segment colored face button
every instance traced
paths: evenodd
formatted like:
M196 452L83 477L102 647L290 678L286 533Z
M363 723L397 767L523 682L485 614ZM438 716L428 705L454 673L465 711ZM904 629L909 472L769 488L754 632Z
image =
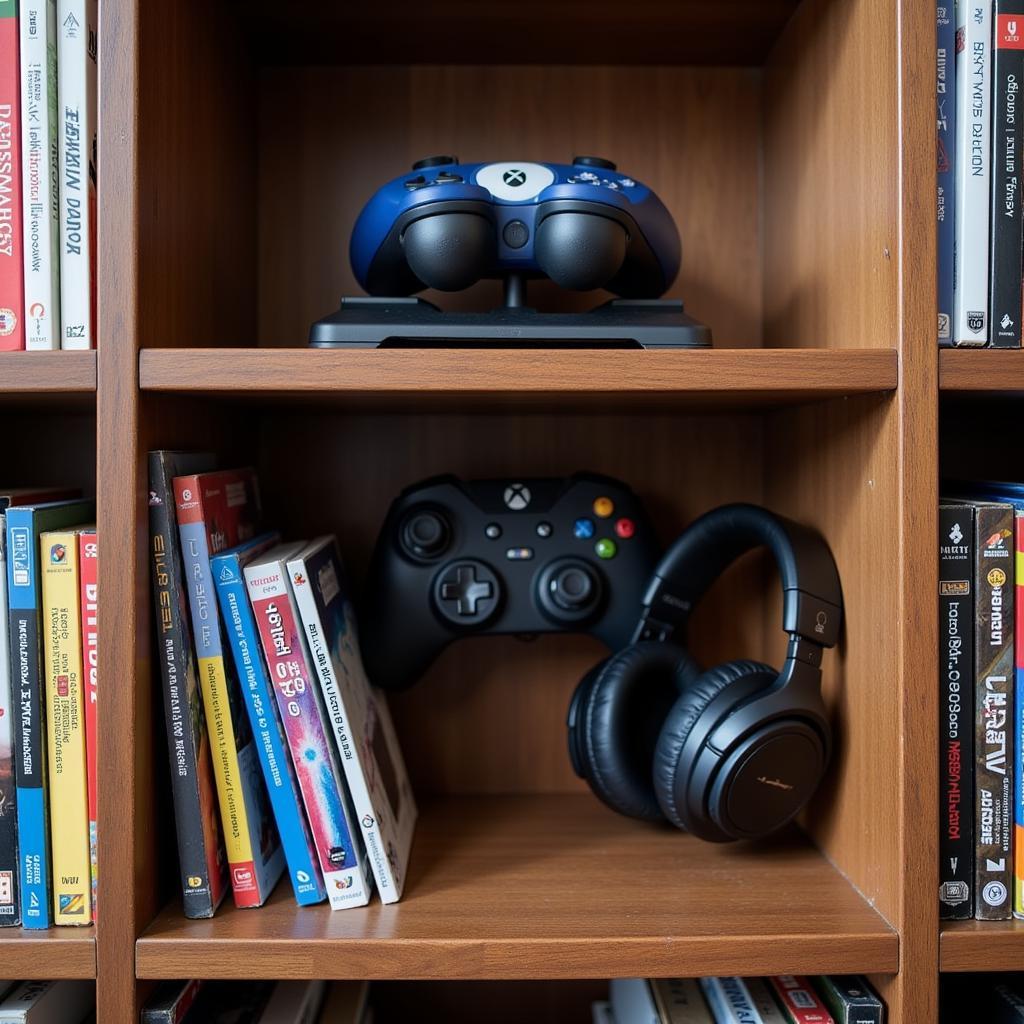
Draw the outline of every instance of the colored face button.
M574 536L578 539L589 539L594 536L595 528L593 521L588 518L579 518L574 523L573 530Z
M595 545L595 552L599 558L607 560L614 558L617 552L617 546L614 541L609 538L601 538Z
M592 507L594 514L600 518L608 518L614 513L614 503L609 497L602 496L595 499Z
M615 531L618 537L622 539L628 539L633 537L635 533L635 524L630 518L620 518L615 525Z

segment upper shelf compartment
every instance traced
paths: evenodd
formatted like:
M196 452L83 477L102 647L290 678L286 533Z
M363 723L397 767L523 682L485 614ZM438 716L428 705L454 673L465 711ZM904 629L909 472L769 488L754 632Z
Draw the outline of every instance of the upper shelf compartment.
M451 0L444 4L426 4L418 0L401 0L385 5L342 5L326 0L305 0L283 5L275 0L260 0L246 11L245 20L255 47L266 63L277 64L596 64L727 64L740 66L761 64L798 3L794 0L733 0L711 4L698 0L641 0L625 7L615 0L528 0L498 6L473 0Z
M144 390L222 395L257 393L266 396L313 396L355 406L449 407L540 406L577 409L698 407L753 408L873 392L893 391L897 385L897 357L893 349L728 349L648 351L625 350L403 349L366 350L249 349L146 349L140 356L140 385Z

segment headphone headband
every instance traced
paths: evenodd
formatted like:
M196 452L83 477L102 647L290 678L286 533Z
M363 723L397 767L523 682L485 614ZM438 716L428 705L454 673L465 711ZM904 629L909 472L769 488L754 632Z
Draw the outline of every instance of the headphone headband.
M821 647L832 647L837 643L842 614L842 595L838 572L826 540L816 531L753 504L724 505L701 516L684 531L659 562L644 597L644 617L634 638L663 638L675 632L684 633L690 612L714 581L739 557L755 547L765 546L772 553L780 575L784 597L783 630Z

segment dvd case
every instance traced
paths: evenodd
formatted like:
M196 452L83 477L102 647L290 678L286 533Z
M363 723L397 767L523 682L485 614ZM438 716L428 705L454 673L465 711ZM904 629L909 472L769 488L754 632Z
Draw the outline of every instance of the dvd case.
M141 1016L141 1024L182 1024L195 1001L204 983L200 980L161 982L147 1001Z
M715 1020L710 1011L696 979L688 978L675 978L671 979L651 979L649 983L659 1018L660 1024L715 1024Z
M848 976L824 975L815 979L818 990L837 1024L884 1024L884 1006L863 977L855 975Z
M22 220L21 136L21 94L18 27L18 0L0 0L0 351L24 349L24 274Z
M716 1024L784 1024L785 1019L774 1000L760 979L731 976L700 978L700 986L714 1014Z
M11 689L8 606L7 601L5 513L0 512L0 926L17 926L21 920L19 897L16 800L13 749L13 707Z
M54 922L59 925L85 925L91 922L91 878L85 724L85 708L81 637L79 549L80 530L45 531L41 536L44 661L46 678L48 775L52 856Z
M954 173L956 106L955 77L955 51L956 39L955 6L952 1L938 0L936 7L937 42L936 61L937 175L936 210L937 224L937 280L938 342L940 346L952 346L954 233Z
M416 806L386 699L369 685L360 655L354 609L335 538L320 537L288 559L287 571L304 627L331 727L382 902L391 904L401 898L417 814Z
M330 737L330 728L320 697L289 578L286 561L303 548L301 544L282 545L244 568L247 587L280 714L332 909L366 905L372 895L372 876L366 864L361 835L350 805L342 768Z
M1022 135L1020 128L1021 83L1024 79L1024 0L995 0L992 66L993 88L991 235L990 346L994 348L1021 348L1022 285L1022 217L1020 188L1021 184Z
M784 976L776 976L767 980L782 1010L784 1018L790 1024L834 1024L834 1020L806 977Z
M97 750L98 604L98 553L97 532L93 530L82 530L79 539L79 554L81 585L80 601L84 688L90 860L93 922L97 920L98 863L97 857L98 825Z
M953 344L960 346L985 346L989 339L989 289L991 162L991 115L992 97L991 80L992 0L972 0L957 4L956 65L955 220L954 249L954 305Z
M95 519L95 504L91 501L65 501L48 504L11 506L6 511L7 551L7 572L11 659L12 691L16 707L14 744L22 926L29 928L48 928L51 922L51 875L49 815L47 805L47 757L44 673L42 649L41 608L42 597L39 560L39 539L42 532L65 528Z
M268 533L215 556L211 561L211 568L227 633L260 758L267 790L284 851L288 871L296 901L301 905L320 903L327 897L309 826L305 816L290 754L260 646L260 640L247 593L244 577L244 567L264 554L281 540L279 533Z
M0 1024L64 1024L81 1021L95 1005L94 984L87 981L62 980L58 981L27 981L17 986L0 1001Z
M211 918L227 891L227 859L220 830L210 749L200 695L189 614L186 605L184 571L174 509L173 478L186 473L211 470L215 461L212 455L164 450L149 452L149 502L150 562L156 634L155 654L162 676L167 741L184 913L187 918Z
M232 660L224 656L223 626L216 599L210 556L254 536L260 516L258 488L253 470L230 470L176 477L174 483L177 514L202 694L213 757L218 796L235 904L241 908L259 907L266 901L284 870L284 858L263 781L256 745Z
M974 671L974 508L965 504L941 504L939 511L939 593L940 621L938 658L940 670L940 782L939 805L940 835L940 916L944 919L968 919L973 917L974 853L974 737L973 717Z
M23 221L24 311L25 345L26 349L56 349L60 347L59 216L57 112L57 49L56 0L21 0L19 26L21 84Z

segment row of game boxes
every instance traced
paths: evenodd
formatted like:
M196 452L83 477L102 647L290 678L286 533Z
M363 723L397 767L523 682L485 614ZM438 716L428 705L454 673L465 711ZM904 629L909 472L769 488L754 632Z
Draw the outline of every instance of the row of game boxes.
M230 884L237 907L261 907L285 871L300 906L328 900L334 910L366 905L375 885L384 903L401 897L417 811L385 698L369 686L362 666L349 588L334 537L288 544L263 522L258 482L252 469L217 470L212 455L159 451L150 454L151 575L185 915L189 917L212 917Z
M95 920L97 811L96 745L98 540L94 525L95 504L61 492L0 488L0 925L44 929L52 924L85 925Z

